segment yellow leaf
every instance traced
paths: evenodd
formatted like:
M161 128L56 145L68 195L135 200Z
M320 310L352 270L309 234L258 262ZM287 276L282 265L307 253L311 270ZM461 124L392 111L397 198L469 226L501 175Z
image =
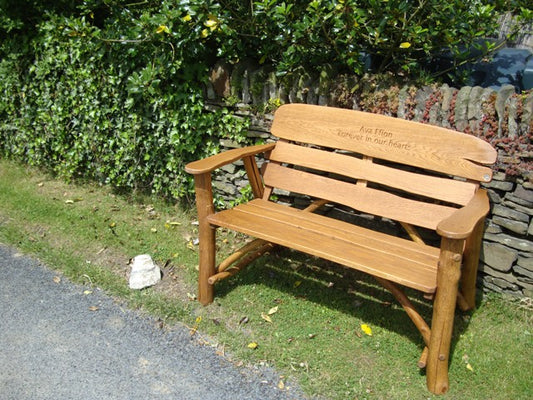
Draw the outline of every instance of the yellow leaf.
M361 329L366 335L371 336L372 336L372 329L366 324L362 324L361 327Z
M218 27L219 23L217 17L211 14L208 16L208 20L203 24L212 31L216 29Z
M55 276L53 279L53 282L57 284L59 284L61 282L61 278L59 276Z
M275 314L278 310L278 306L276 306L272 308L268 311L268 315L270 315Z
M252 342L248 344L247 347L251 349L255 349L259 346L258 345L256 342Z
M474 372L474 370L470 363L468 363L467 362L466 367L469 371Z
M278 388L281 390L284 390L285 386L284 382L282 381L284 380L280 380L278 384Z
M300 281L295 281L294 285L292 286L295 288L296 288L301 285L302 282Z
M198 316L195 321L196 324L198 324L202 321L202 317L200 316Z
M91 290L86 290L82 293L85 295L89 295L93 293Z
M170 32L169 28L165 25L161 25L156 29L156 33L159 34L164 33L162 32L169 34L167 33L171 33Z
M182 19L185 22L191 21L192 18L190 14L185 15Z
M411 47L411 43L409 42L402 42L399 46L400 48L405 49L409 48Z
M201 38L205 38L207 37L209 33L208 29L203 29L201 32Z
M265 320L267 322L272 323L272 321L270 317L264 313L261 313L261 318Z
M152 228L149 230L153 233L157 233L157 228Z

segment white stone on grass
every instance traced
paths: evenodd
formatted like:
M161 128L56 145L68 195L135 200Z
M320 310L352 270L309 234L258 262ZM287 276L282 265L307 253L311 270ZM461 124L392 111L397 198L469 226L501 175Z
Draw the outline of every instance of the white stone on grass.
M131 271L129 281L129 287L132 289L142 289L157 284L161 279L161 273L160 269L153 261L150 255L145 254L143 255L139 255L133 258L131 262Z

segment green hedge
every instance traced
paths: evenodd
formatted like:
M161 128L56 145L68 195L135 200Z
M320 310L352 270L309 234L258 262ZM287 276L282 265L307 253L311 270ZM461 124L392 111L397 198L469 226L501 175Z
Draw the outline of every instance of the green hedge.
M126 8L108 9L105 20L95 21L95 14L89 10L81 10L80 15L61 16L54 13L43 17L27 46L16 52L4 52L0 65L2 99L0 103L0 154L49 169L66 178L87 178L110 184L119 188L146 190L168 197L183 198L191 192L191 180L184 171L185 163L217 151L220 137L242 140L245 123L225 111L206 112L204 108L202 84L207 77L206 47L201 34L192 31L184 13L172 10L143 8L134 12ZM172 20L172 36L167 30Z

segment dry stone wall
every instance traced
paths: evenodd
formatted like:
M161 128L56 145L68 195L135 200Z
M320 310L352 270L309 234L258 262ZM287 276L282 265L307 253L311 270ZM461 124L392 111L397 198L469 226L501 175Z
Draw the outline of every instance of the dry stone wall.
M507 293L517 296L533 297L533 149L532 144L533 128L533 91L517 94L513 86L503 86L499 90L477 87L454 88L449 86L415 88L411 87L371 88L366 93L349 90L362 84L349 77L331 78L324 76L312 77L305 72L281 83L267 68L258 68L247 61L233 66L221 63L212 68L206 94L209 108L233 107L237 115L250 121L248 135L249 143L266 142L274 140L269 133L273 110L282 103L303 103L346 107L385 114L445 127L482 137L491 142L499 151L498 163L495 168L493 181L487 185L491 201L491 210L485 231L478 284L483 290ZM248 191L243 165L236 164L224 167L217 172L214 185L221 201L230 202ZM351 215L361 223L383 223L365 217ZM243 146L230 141L222 141L221 145L228 149ZM342 217L350 216L343 209L331 210ZM289 193L276 192L281 200L293 195ZM307 199L293 196L291 200L303 204Z

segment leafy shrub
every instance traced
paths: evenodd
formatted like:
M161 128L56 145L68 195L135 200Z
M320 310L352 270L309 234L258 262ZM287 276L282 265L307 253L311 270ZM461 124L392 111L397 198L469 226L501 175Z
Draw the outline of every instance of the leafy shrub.
M444 2L437 0L391 0L387 1L371 0L324 0L302 1L262 0L258 1L225 1L226 9L222 17L226 23L221 24L222 29L229 38L223 44L221 51L240 57L245 54L276 65L279 74L285 74L301 66L319 68L329 64L337 66L342 73L362 73L365 68L379 73L389 71L418 76L430 65L433 57L445 51L450 53L456 63L460 63L466 55L465 51L476 44L479 38L492 34L496 28L496 17L493 6L488 1L472 0L453 0Z
M30 164L46 167L66 178L80 177L94 179L122 188L148 190L168 197L183 198L191 191L191 179L184 171L185 162L216 152L220 138L227 137L241 141L245 123L235 119L226 111L205 112L202 85L208 74L202 35L191 30L185 13L171 10L168 2L157 8L147 8L134 12L126 8L110 8L102 21L95 21L93 11L87 10L79 16L62 17L52 14L42 21L28 51L34 59L27 72L19 69L21 61L14 56L0 61L0 71L7 72L1 86L4 100L0 101L0 150L4 155L19 158Z

